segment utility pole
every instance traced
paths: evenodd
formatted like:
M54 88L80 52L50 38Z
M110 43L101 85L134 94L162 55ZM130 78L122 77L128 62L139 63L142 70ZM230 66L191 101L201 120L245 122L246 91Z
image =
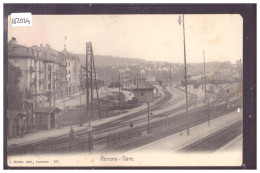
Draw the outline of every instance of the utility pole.
M91 103L91 110L93 110L93 59L92 55L90 55L90 96L91 100L90 99ZM90 50L91 51L91 48L90 46ZM92 53L90 52L90 54ZM92 117L92 114L91 115Z
M88 49L89 47L87 42L86 45L86 108L88 111L89 107L89 81L88 72L89 74L88 69Z
M119 76L119 97L118 95L119 99L119 108L120 106L120 73Z
M208 105L207 103L208 109L208 113L207 111L208 117L208 127L210 127L210 116L209 103L209 98L208 100Z
M50 66L49 65L50 69L50 87L49 100L49 107L51 107L52 97L52 67Z
M55 107L56 102L55 104L56 100L56 93L55 88L56 90L55 83L53 83L52 90L53 90L52 94L53 98L53 101L54 105L53 103L54 107ZM57 79L57 74L54 72L53 72L54 80L51 81L56 81ZM53 68L53 71L55 70L54 66Z
M171 66L171 62L170 64L170 86L172 86L172 77Z
M204 76L205 90L205 98L206 96L206 82L205 69L205 57L204 50L203 48L203 52L204 62Z
M56 96L54 92L54 108L56 105Z
M88 62L89 45L90 44L86 43L86 111L88 122L89 127L90 125L90 117L88 111L89 113L88 109L89 111L89 74L88 67L89 63Z
M64 81L64 85L63 98L63 108L65 111L65 103L66 89L66 67L65 69L65 73L64 78L65 76Z
M139 74L137 72L137 87L139 83Z
M36 108L37 104L37 70L35 70L35 98L34 96L35 101L34 105L32 107L32 117L33 121L32 122L32 126L35 122L36 130L37 128L36 117L34 112Z
M226 95L225 93L226 101L226 108L228 105L228 99L229 89L226 89L226 93L225 91Z
M101 116L100 105L98 91L98 85L97 87L98 84L96 78L96 71L95 70L94 57L93 60L94 73L95 81L96 91L98 106L99 114L99 118L101 121ZM93 56L93 51L92 54Z
M45 104L45 98L44 97L45 93L46 81L48 79L45 78L44 82L43 80L43 91L42 104L43 108Z
M150 106L148 101L147 103L148 107L147 111L148 109L148 121L147 130L147 134L149 131L149 127L150 115L149 117L150 111Z
M82 104L81 99L81 88L80 91L80 106Z
M92 44L91 42L88 42L86 46L87 47L86 56L86 64L87 84L86 82L87 86L86 85L87 90L87 97L86 101L87 105L87 109L89 109L89 80L88 82L89 78L88 73L90 73L90 86L91 107L90 106L91 115L92 117L93 111L93 107L94 103L93 96L93 74L94 72L94 77L95 81L94 82L96 86L97 101L98 103L99 117L101 121L101 118L100 107L99 102L98 87L97 85L96 74L94 61L94 57L93 53ZM88 55L90 55L90 59L88 62ZM88 70L88 66L90 66L90 72ZM90 119L89 121L89 127L90 125Z
M80 93L80 107L81 105L81 98L82 84L82 70L80 68L80 85L79 89Z
M122 90L121 88L123 94L124 84L124 79L123 74L121 78L122 78Z
M35 95L34 100L35 98L35 104L37 101L37 72L35 70Z
M188 100L187 85L187 74L186 59L186 53L185 38L185 27L184 14L182 14L183 21L182 21L181 21L181 16L179 16L179 20L178 21L180 25L181 23L181 22L183 22L183 36L184 50L184 66L185 74L184 72L185 76L185 84L186 100L186 110L188 119L187 128L187 133L189 136L189 126L190 120L189 120L190 118L188 112Z
M203 75L201 71L201 86L203 92Z

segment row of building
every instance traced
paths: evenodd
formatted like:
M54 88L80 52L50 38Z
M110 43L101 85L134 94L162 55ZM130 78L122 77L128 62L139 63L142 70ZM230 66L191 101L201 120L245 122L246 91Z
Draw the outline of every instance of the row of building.
M30 47L18 44L16 38L13 37L8 43L8 62L19 68L22 73L22 77L19 83L19 88L23 95L23 110L7 110L8 125L8 137L13 137L26 133L31 129L50 129L56 127L56 119L61 110L55 107L55 100L61 99L65 99L80 92L83 88L82 73L86 75L85 69L81 66L79 57L77 55L73 54L66 50L66 44L61 52L54 49L49 45L31 46Z
M32 46L30 47L18 44L16 38L13 37L8 44L8 61L17 67L19 67L22 72L22 78L20 81L19 86L20 90L26 93L32 93L37 99L37 103L44 106L49 100L51 94L51 98L60 99L70 96L79 92L81 88L81 73L82 69L80 63L79 57L78 56L67 51L65 45L63 51L59 51L55 50L49 45Z

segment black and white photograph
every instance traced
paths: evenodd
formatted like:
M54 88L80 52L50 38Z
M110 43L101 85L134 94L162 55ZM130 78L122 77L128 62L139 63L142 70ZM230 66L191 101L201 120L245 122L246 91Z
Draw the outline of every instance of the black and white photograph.
M65 167L74 166L78 167L171 166L241 166L243 162L243 102L243 63L247 60L243 56L243 17L238 14L82 14L30 14L31 18L20 18L9 15L7 29L6 83L7 91L5 100L7 107L5 124L7 164L10 167ZM24 23L24 26L17 26L17 23Z

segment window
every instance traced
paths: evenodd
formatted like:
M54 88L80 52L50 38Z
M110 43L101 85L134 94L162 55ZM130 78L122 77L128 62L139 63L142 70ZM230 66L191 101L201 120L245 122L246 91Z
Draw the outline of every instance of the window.
M141 92L141 96L144 96L144 92Z
M51 88L51 84L48 84L48 88L50 91Z
M70 61L69 63L69 68L70 66Z

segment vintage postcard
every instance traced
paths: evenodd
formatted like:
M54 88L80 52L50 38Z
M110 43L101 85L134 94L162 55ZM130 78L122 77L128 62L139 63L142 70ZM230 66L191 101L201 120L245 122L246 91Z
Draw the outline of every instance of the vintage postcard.
M243 162L243 19L239 14L87 14L62 15L30 14L8 16L7 46L7 85L6 136L7 166L12 167L115 167L198 166L242 166Z

